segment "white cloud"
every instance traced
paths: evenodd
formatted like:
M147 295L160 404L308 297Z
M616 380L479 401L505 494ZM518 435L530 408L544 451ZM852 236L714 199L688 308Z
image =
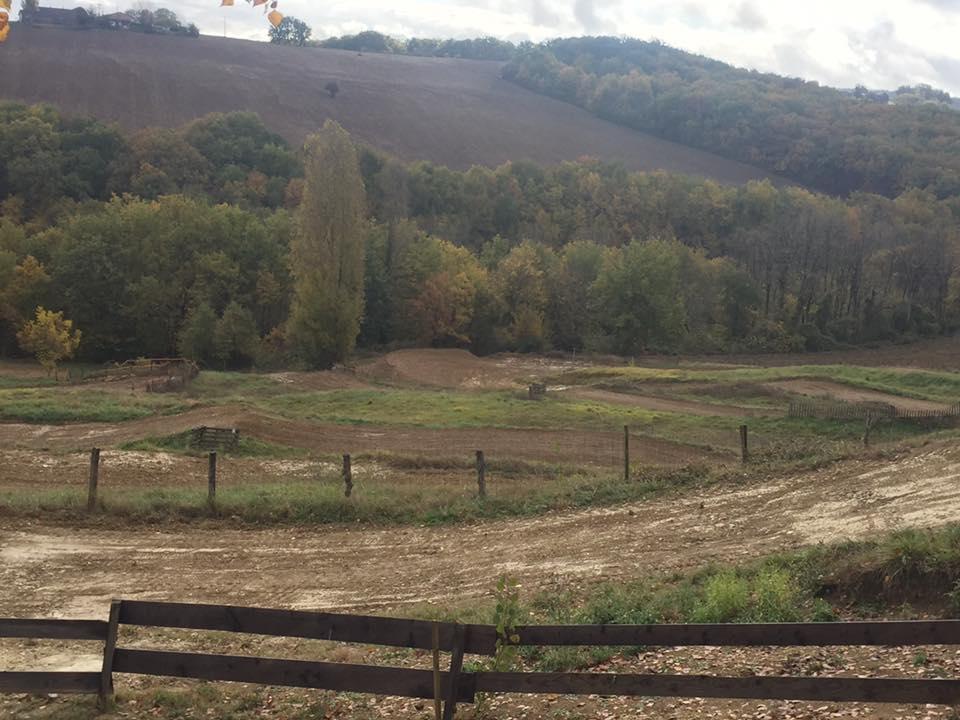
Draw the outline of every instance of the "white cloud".
M401 36L466 37L490 34L505 38L541 40L549 37L604 33L661 39L672 45L746 67L798 76L848 88L860 82L876 89L926 82L960 95L956 40L960 35L960 2L954 0L804 0L802 5L784 0L554 0L337 0L279 0L281 11L301 18L313 25L315 37L374 29ZM151 0L175 10L185 19L196 22L204 33L222 34L225 18L229 35L264 40L267 28L264 16L239 1L235 7L220 9L218 0ZM118 8L115 0L99 4L106 12ZM52 4L73 5L67 0L46 0Z

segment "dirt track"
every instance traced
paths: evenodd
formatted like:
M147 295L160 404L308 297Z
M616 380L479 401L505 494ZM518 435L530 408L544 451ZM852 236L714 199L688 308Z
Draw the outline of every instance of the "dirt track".
M877 402L892 405L900 410L913 411L932 411L947 410L950 406L944 403L940 403L903 397L877 391L855 388L839 383L823 380L797 379L767 383L768 387L794 394L850 402Z
M88 530L6 521L0 522L0 606L10 613L74 617L101 616L110 596L235 603L298 608L388 610L416 603L453 603L488 594L500 573L514 574L530 590L697 567L713 561L738 561L821 541L861 538L902 526L931 526L954 520L960 512L960 450L936 446L896 462L854 462L802 476L786 477L758 485L718 488L700 495L667 497L631 506L451 528L236 530L179 526L172 529Z
M92 423L61 425L0 424L0 447L23 449L64 451L87 449L92 446L113 447L138 439L176 434L201 425L235 427L246 435L270 442L320 453L362 453L385 452L428 457L470 456L476 449L484 449L490 459L503 458L562 463L583 463L607 466L622 463L622 435L616 432L481 428L454 428L436 429L396 426L317 424L280 418L237 406L194 409L178 415L153 417L117 424ZM725 454L662 440L645 438L636 444L634 456L638 462L667 465L725 459Z

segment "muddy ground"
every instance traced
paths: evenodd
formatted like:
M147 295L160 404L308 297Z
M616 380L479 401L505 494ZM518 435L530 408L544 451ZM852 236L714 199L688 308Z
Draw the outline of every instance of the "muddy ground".
M568 590L599 582L700 567L710 562L747 561L762 555L821 542L864 538L899 527L933 526L955 519L960 511L960 451L944 443L903 454L897 461L871 460L843 463L808 474L789 475L753 484L718 487L693 495L677 494L623 507L551 515L535 519L483 523L464 527L230 529L210 524L121 529L75 528L35 522L0 520L0 604L5 614L26 617L103 618L111 597L401 614L429 604L446 608L489 598L497 577L505 573L518 577L525 593ZM703 717L758 718L874 717L891 719L948 717L944 708L791 703L759 703L658 700L531 698L498 698L494 718L685 718ZM914 650L854 649L839 651L727 651L699 649L657 651L603 666L599 670L814 674L887 674L917 676L932 672L930 663L914 667ZM98 653L59 645L46 648L0 643L0 664L9 668L83 669L97 667ZM378 699L367 704L364 717L426 717L412 702ZM953 648L929 649L936 672L955 672L960 659ZM141 688L154 681L126 680ZM244 651L258 651L256 641ZM285 653L270 645L273 655ZM157 641L140 638L138 645Z
M416 603L449 603L487 596L497 577L505 573L518 577L529 591L698 567L713 561L741 561L814 543L861 538L900 527L924 527L951 521L960 514L960 451L942 444L896 460L844 463L809 474L782 477L759 484L719 487L693 495L678 494L628 506L456 527L234 529L192 525L111 530L71 528L26 521L0 520L0 606L18 614L66 617L100 617L111 596L283 606L295 608L394 611Z

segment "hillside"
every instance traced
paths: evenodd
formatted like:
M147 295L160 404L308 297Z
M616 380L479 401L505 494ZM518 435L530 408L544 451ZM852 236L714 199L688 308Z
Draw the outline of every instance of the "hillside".
M891 93L873 93L860 85L852 94L800 79L747 70L655 42L610 36L552 39L516 56L504 69L503 76L521 86L589 110L597 116L645 133L767 169L822 192L840 195L863 191L893 197L919 187L943 199L960 195L960 117L948 108L949 94L926 85L904 86Z
M134 129L150 126L175 126L214 111L252 110L260 114L267 126L297 145L328 118L336 119L356 137L406 160L428 160L460 169L475 164L494 166L510 160L526 159L546 164L588 156L620 161L633 170L663 170L704 176L735 184L771 175L756 168L615 125L567 103L539 95L500 78L501 63L370 54L324 49L297 49L247 41L206 37L194 39L92 31L84 32L18 27L0 50L0 99L51 103L68 112L92 115ZM342 90L334 100L322 89L329 80L337 80Z

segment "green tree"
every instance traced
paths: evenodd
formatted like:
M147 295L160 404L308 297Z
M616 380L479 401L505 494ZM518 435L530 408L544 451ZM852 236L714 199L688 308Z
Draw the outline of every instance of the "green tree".
M684 329L686 314L680 278L680 270L686 249L676 241L653 240L646 242L634 241L622 249L608 251L602 267L593 288L601 314L600 323L613 340L615 351L624 354L633 354L651 349L670 349L678 341Z
M80 344L81 332L74 329L72 321L65 319L62 312L53 312L38 306L34 319L25 323L17 335L21 347L24 351L32 353L49 374L56 374L58 362L64 359L72 358Z
M249 365L258 349L259 336L255 319L252 313L234 300L226 308L222 316L216 325L214 336L214 351L217 358L222 364L224 368Z
M548 334L546 324L547 292L544 253L531 243L525 243L512 250L499 264L493 274L492 285L503 309L503 317L501 327L501 342L511 349L522 351L533 351L542 349Z
M212 362L215 356L215 346L214 339L218 324L218 320L215 313L209 304L202 303L192 308L180 329L177 345L179 351L182 356L195 361L208 364Z
M312 28L305 22L293 16L285 16L279 25L269 29L269 35L271 43L301 46L305 46L312 34Z
M294 296L288 328L288 338L293 348L305 362L314 367L328 367L350 356L358 335L363 311L365 222L364 217L364 192L356 151L347 132L335 122L328 120L321 131L306 141L306 181L299 216L299 228L291 248L291 266L294 279Z

